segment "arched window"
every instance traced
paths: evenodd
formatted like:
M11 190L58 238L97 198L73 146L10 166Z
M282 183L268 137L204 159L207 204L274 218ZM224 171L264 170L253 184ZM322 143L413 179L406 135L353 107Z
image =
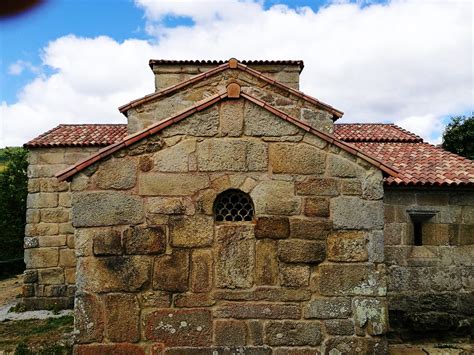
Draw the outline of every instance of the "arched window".
M252 221L254 216L254 208L253 203L249 195L237 189L230 189L223 192L217 196L214 202L214 215L215 221L222 222L227 221L231 222L240 221Z

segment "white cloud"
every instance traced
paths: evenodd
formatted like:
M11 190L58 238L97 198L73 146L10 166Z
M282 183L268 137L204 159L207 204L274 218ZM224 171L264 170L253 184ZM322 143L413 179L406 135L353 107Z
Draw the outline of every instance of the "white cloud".
M117 110L118 106L153 90L153 76L147 65L149 58L196 59L226 59L232 57L243 59L303 59L306 65L301 78L301 90L344 111L345 115L340 122L395 122L427 138L440 136L443 126L441 120L443 116L472 110L473 80L472 2L468 1L449 1L397 0L384 4L374 4L362 7L357 3L335 2L315 12L307 7L295 10L280 4L265 10L261 2L229 0L225 1L158 1L134 0L145 11L146 27L155 40L150 42L135 40L118 43L107 37L91 38L63 37L52 42L44 49L43 65L55 68L55 74L38 78L24 88L17 103L10 105L3 103L1 115L6 118L2 144L19 144L61 122L125 122ZM192 26L167 28L165 16L189 17L195 22ZM27 121L29 130L22 128Z
M20 60L18 60L10 65L8 69L8 73L15 76L20 75L26 70L30 70L33 73L38 74L39 72L39 68L34 66L31 62Z

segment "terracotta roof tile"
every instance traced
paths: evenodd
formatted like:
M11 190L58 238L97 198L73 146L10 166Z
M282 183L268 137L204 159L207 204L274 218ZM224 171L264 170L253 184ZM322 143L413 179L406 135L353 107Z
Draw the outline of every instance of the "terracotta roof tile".
M27 142L24 146L29 148L44 147L48 147L97 146L106 146L121 140L127 135L127 126L124 124L62 124Z
M158 59L149 59L149 65L152 69L154 65L219 65L229 62L226 60L180 60ZM248 65L264 65L268 64L273 65L296 65L300 67L300 72L303 70L304 66L303 60L242 60L241 63Z
M334 135L338 138L347 142L423 142L422 138L394 124L369 124L352 123L348 124L335 124Z
M474 185L474 162L470 160L444 150L443 149L424 142L354 142L353 145L364 151L393 166L399 170L399 178L387 177L384 185L392 186L396 185L405 186L438 186L459 185L470 186Z

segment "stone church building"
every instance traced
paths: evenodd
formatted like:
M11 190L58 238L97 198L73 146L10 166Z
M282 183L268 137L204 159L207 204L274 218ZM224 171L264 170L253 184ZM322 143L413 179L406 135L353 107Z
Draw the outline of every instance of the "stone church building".
M414 340L471 339L474 326L474 163L427 143L419 137L392 124L336 124L343 112L297 90L303 61L229 61L150 60L157 91L118 108L127 117L127 125L60 125L25 144L30 151L23 301L28 308L75 308L76 354L387 354L389 344Z

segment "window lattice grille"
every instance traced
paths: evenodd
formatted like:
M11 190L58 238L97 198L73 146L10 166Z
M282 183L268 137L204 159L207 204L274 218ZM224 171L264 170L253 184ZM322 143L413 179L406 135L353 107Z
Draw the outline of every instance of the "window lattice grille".
M225 221L253 221L254 209L252 201L249 195L239 190L232 190L234 189L225 191L218 196L217 197L214 203L214 208L215 220L220 222Z

